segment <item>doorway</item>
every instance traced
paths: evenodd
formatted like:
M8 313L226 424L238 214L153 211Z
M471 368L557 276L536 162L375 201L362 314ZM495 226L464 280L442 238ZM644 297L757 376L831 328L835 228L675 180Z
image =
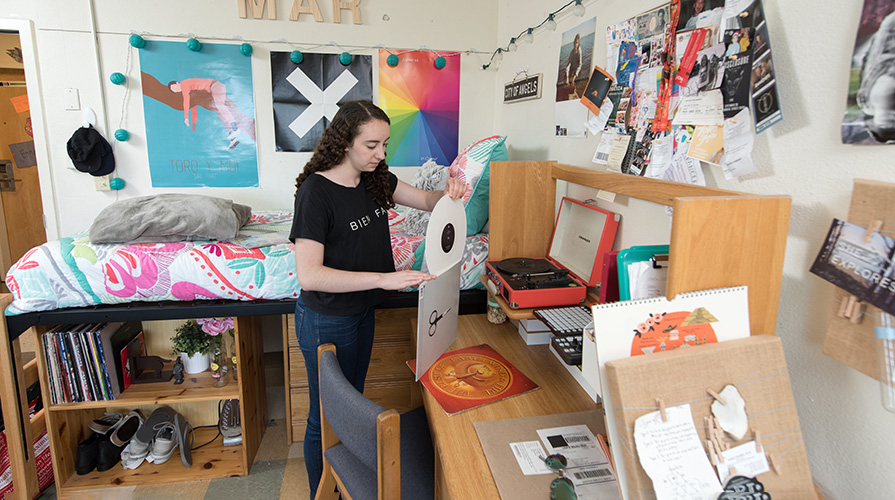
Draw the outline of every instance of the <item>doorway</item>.
M29 81L34 75L33 35L29 22L0 20L0 279L5 280L7 269L32 248L46 242L48 232L45 224L44 203L39 173L48 171L47 165L38 165L47 161L46 152L40 150L40 145L44 144L41 127L39 96L29 96L29 88L38 93L36 82ZM3 291L8 291L3 281Z

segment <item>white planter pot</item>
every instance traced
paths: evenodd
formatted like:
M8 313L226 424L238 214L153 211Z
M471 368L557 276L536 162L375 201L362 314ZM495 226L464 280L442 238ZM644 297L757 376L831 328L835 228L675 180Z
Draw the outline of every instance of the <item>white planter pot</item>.
M184 367L184 372L188 374L195 374L203 372L209 368L209 359L208 354L196 354L191 357L187 357L185 353L180 354Z

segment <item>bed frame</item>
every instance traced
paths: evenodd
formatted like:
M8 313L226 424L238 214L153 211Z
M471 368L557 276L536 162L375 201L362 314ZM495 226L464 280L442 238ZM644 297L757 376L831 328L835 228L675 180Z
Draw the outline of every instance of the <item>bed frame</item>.
M73 323L94 323L138 320L145 321L186 319L206 317L284 315L294 313L295 300L218 301L166 302L140 302L36 312L4 317L5 321L0 321L0 398L5 425L14 491L10 498L33 499L39 494L35 456L32 450L32 441L46 430L46 407L30 419L25 389L39 379L36 359L23 363L20 341L21 335L33 328L50 325ZM484 313L486 309L486 290L473 289L460 291L460 314ZM394 292L378 308L384 309L417 307L419 295L415 292ZM0 310L4 310L12 301L11 294L1 294L0 299ZM13 400L18 404L5 404Z

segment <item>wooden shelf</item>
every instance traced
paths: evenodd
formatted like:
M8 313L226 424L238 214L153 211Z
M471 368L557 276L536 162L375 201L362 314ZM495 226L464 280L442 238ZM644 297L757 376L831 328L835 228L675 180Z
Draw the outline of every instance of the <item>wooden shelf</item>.
M539 162L491 162L489 260L499 260L510 257L547 255L554 221L557 181L561 180L672 207L674 212L669 245L669 269L666 292L669 298L683 292L744 285L749 287L750 326L753 334L773 334L775 330L791 201L789 196L763 196L606 172L543 161Z
M114 400L56 404L49 407L51 411L60 411L76 409L105 408L125 406L135 406L218 400L239 398L239 388L237 383L231 380L226 386L218 388L212 385L214 380L211 375L211 370L196 374L186 374L183 384L174 385L173 381L133 384Z
M63 485L64 491L124 486L133 486L172 481L187 481L245 475L242 446L223 446L222 439L219 435L211 444L192 451L193 466L187 467L182 463L179 447L168 461L162 464L143 463L134 470L126 470L118 463L110 469L102 472L94 471L84 476L73 474ZM217 433L217 429L202 428L195 431L195 446L200 445L212 439Z
M263 346L260 317L240 316L235 318L235 342L239 379L219 388L214 387L210 371L185 376L183 384L174 385L173 380L132 385L114 400L50 405L45 414L58 493L63 497L75 496L72 491L131 485L153 484L248 475L268 422L263 362ZM239 398L242 433L242 444L224 447L215 427L196 429L193 446L199 446L215 438L214 442L192 452L193 464L190 468L183 465L178 451L163 465L145 463L134 470L125 470L119 463L107 471L78 476L75 471L78 444L90 433L87 425L107 409L131 408L140 406L169 405L187 418L194 427L217 423L219 411L213 401ZM178 323L161 321L144 325L145 342L158 352L170 352L170 345L163 344ZM38 355L38 372L43 394L50 394L46 361L43 355ZM174 361L164 367L170 369Z

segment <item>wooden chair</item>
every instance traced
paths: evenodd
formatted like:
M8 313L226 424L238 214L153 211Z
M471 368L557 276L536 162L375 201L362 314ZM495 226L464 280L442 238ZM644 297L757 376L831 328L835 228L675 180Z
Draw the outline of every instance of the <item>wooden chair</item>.
M424 408L420 407L400 415L393 409L386 410L359 393L341 372L333 343L318 346L318 369L321 415L321 433L323 453L323 474L315 496L316 500L338 499L340 491L343 498L354 500L374 499L385 500L412 499L434 499L434 453Z

